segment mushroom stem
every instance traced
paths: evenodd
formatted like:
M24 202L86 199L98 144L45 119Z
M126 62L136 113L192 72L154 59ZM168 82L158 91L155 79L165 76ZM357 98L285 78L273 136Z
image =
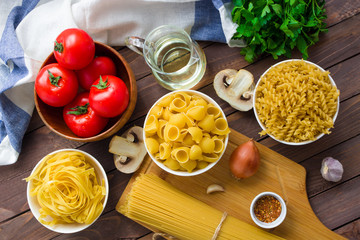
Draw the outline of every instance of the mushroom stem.
M134 144L134 143L122 137L116 136L115 135L111 141L113 143L110 145L109 152L111 153L120 155L125 156L136 156L138 151L137 147Z
M237 71L233 69L226 69L221 71L215 76L214 81L214 87L216 92L219 97L226 101L234 108L241 111L247 111L253 108L252 103L254 84L254 80L253 75L249 72L243 69Z
M114 162L117 169L122 172L127 173L132 173L136 171L140 166L146 154L146 151L142 134L143 130L141 127L135 126L131 128L121 136L114 136L110 142L109 147L109 152L114 154Z
M250 89L251 86L253 82L253 79L249 77L248 76L248 72L244 70L241 70L237 72L237 73L234 77L230 78L232 80L227 90L229 95L230 94L235 96L237 95L241 95Z
M242 95L241 98L244 100L248 100L252 98L254 92L252 90L251 92L249 88L247 92L246 90Z

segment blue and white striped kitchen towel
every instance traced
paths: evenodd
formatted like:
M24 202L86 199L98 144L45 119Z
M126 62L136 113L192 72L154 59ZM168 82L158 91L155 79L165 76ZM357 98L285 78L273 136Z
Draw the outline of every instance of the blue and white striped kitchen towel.
M194 40L204 40L228 43L230 45L243 44L229 41L238 26L231 21L231 13L232 5L231 0L203 0L199 1L189 0L108 0L12 0L10 1L0 1L0 152L0 165L8 165L17 161L21 148L22 140L29 123L34 106L33 97L33 83L41 64L53 49L53 42L57 35L66 28L77 27L86 31L96 40L115 46L124 45L124 38L131 35L145 37L150 30L164 24L175 25L188 31Z

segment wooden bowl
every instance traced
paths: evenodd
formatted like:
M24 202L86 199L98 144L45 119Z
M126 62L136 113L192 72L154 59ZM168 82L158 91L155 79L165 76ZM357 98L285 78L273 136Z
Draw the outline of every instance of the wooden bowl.
M117 76L123 80L129 91L129 104L126 110L120 115L110 119L107 125L103 131L96 135L91 137L85 138L80 137L74 134L66 125L62 115L63 109L62 107L53 107L46 104L38 97L34 87L34 96L36 109L39 115L47 127L49 127L52 131L61 136L71 140L83 142L89 142L101 140L111 136L120 130L124 126L131 116L135 107L137 99L137 91L136 80L132 70L126 61L116 50L105 44L95 41L95 56L106 56L112 59L116 66ZM53 53L51 53L44 62L41 67L42 68L49 64L57 62Z

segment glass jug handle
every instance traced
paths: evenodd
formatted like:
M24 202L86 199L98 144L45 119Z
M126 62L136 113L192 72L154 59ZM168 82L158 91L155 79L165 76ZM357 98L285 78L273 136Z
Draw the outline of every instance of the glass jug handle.
M125 38L125 43L128 48L137 53L143 56L143 54L142 50L144 46L145 39L138 37L132 36ZM140 48L141 50L141 51L139 50Z

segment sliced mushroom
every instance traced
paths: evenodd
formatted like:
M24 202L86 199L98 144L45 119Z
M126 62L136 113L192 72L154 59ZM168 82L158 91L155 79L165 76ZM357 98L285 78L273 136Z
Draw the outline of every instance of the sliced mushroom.
M247 70L241 69L237 71L233 69L225 69L216 74L214 81L214 88L218 96L222 99L226 101L234 108L240 111L247 111L253 108L252 97L253 99L254 78L252 74Z
M109 152L114 154L114 162L116 167L120 172L127 173L132 173L136 171L140 166L146 154L146 151L144 143L143 134L143 128L136 126L134 126L120 136L114 136L110 142L109 147Z

